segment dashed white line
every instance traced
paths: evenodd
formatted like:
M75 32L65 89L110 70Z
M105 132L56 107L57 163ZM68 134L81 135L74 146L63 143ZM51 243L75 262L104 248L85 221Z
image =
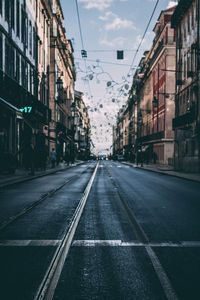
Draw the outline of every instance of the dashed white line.
M194 247L200 247L200 241L191 241L169 242L151 242L147 244L141 242L135 241L125 242L121 240L74 240L72 244L72 246L86 247L103 246L107 246L128 247L148 247L146 246L153 247L175 247L179 248ZM15 246L58 246L61 242L61 240L33 240L29 239L31 240L0 240L0 247Z
M109 246L128 247L175 247L200 247L200 241L183 241L175 243L176 242L156 242L144 243L135 241L125 242L121 241L123 240L74 240L72 246L84 246L88 247L101 246Z
M56 246L60 244L61 240L0 240L0 247L13 246Z

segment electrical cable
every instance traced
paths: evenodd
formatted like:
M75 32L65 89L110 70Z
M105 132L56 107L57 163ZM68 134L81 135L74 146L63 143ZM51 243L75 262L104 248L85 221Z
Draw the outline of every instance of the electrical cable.
M113 50L115 49L111 50L107 49L108 50L102 50L98 49L96 50L87 50L87 52L117 52L117 50ZM130 52L137 51L137 49L123 49L124 53L126 50L126 52ZM82 50L77 49L79 50L75 50L75 52L79 52ZM144 48L143 50L145 50Z
M81 26L80 15L79 13L78 2L79 1L75 0L76 6L76 10L78 21L79 30L81 41L82 46L82 50L84 50L83 36ZM90 85L88 80L88 87L91 100L93 97L92 95ZM88 73L87 70L87 66L85 58L84 60L85 67L86 73L86 74Z
M128 64L124 64L123 62L123 64L112 62L105 61L101 60L98 59L99 64L100 63L107 64L119 65L122 66L126 66L130 67L130 65ZM97 62L97 60L87 59L87 61L96 62ZM80 58L74 58L77 60L83 60Z
M80 35L82 47L82 50L84 50L83 36L81 27L80 16L79 11L78 4L77 0L75 0L76 5L76 9L78 21Z
M150 17L149 21L143 35L141 40L136 51L132 61L131 66L129 70L128 74L128 76L133 65L137 55L140 49L140 47L146 35L146 34L151 22L154 15L159 2L159 0L157 0L152 13Z

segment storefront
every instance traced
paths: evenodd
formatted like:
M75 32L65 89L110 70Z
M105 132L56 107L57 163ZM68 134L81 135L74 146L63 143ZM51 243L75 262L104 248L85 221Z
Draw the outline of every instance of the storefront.
M15 154L19 151L20 147L21 139L20 133L22 129L23 125L23 119L21 111L13 105L8 102L2 98L0 96L0 151L3 152L10 152L14 154Z

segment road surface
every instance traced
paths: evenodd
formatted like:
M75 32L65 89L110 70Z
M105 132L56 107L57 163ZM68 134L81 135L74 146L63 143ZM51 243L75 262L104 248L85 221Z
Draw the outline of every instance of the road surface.
M135 168L118 162L106 161L91 161L70 169L26 182L13 185L0 189L0 264L1 300L21 300L52 299L56 300L107 299L134 299L138 300L155 299L159 300L166 299L199 299L200 253L200 183L185 180L170 176Z

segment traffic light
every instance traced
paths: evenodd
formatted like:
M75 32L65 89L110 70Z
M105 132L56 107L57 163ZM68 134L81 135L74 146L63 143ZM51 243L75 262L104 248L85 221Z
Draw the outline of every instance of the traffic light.
M124 59L124 51L122 50L117 50L117 59L120 59L118 60L123 59Z

